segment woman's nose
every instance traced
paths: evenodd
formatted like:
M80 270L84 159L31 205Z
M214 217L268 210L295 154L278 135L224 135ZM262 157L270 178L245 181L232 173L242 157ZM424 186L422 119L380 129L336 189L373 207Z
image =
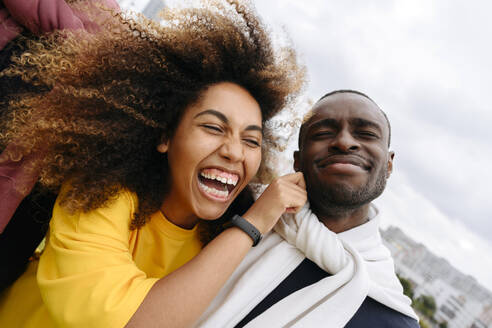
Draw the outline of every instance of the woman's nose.
M236 162L244 160L244 151L242 141L241 143L241 140L232 139L233 138L226 140L220 148L219 150L219 154L223 157L229 160L229 161Z

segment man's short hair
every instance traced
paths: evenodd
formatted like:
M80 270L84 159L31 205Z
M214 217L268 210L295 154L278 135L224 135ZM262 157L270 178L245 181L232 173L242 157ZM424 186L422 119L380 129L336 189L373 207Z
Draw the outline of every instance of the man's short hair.
M336 94L345 93L350 93L359 95L368 99L378 108L383 115L387 123L388 129L388 147L390 147L391 135L391 126L388 118L386 114L377 104L376 102L367 95L359 91L348 89L342 89L338 90L332 91L324 95L320 98L318 100L313 106L313 107L322 100L328 97ZM312 110L305 115L302 124L300 128L298 143L299 151L301 148L305 132L304 129L306 124L312 116Z

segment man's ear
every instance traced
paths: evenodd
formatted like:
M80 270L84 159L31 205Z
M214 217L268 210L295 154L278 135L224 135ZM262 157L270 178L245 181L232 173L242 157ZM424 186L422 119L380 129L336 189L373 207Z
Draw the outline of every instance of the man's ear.
M295 171L298 172L301 170L300 168L299 151L294 151L293 158L294 156L294 162L293 166Z
M167 152L169 147L169 139L162 136L160 144L156 145L158 146L156 147L158 152L163 153L163 154Z
M387 169L386 178L389 178L393 170L393 162L395 154L394 151L390 151L387 165Z

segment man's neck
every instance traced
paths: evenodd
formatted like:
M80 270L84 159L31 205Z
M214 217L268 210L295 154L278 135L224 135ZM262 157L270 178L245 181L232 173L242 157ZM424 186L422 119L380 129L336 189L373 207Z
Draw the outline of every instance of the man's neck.
M325 210L324 213L315 213L320 221L330 230L336 233L338 233L346 231L363 224L368 221L368 217L370 204L367 204L355 209L348 209L344 211L340 209L337 209L336 212L332 212Z

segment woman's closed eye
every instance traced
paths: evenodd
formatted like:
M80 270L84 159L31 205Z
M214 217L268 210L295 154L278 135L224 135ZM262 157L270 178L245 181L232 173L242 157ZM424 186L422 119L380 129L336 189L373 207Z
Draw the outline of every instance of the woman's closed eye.
M251 147L254 148L260 147L260 141L256 140L257 139L246 138L244 139L243 139L246 144Z
M210 132L215 133L213 134L222 133L224 131L223 128L217 125L207 124L202 124L201 126L208 130Z

